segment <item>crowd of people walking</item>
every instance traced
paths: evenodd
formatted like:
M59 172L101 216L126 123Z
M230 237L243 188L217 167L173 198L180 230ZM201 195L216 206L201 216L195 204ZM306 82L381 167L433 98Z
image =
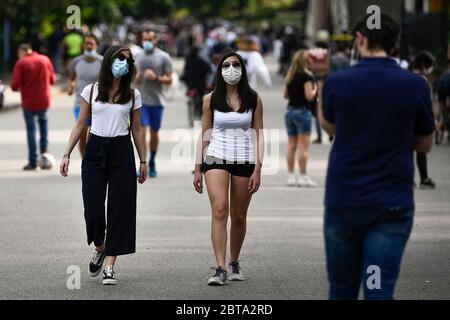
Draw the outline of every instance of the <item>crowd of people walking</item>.
M400 27L390 17L382 15L382 31L376 32L366 27L364 17L352 33L354 49L359 54L356 63L351 63L351 46L347 40L317 39L315 48L307 48L291 27L283 28L278 39L270 32L246 32L237 28L220 25L206 29L200 23L178 33L180 38L172 39L169 32L146 27L138 31L122 31L116 36L108 36L101 26L83 34L71 32L59 39L65 44L64 65L68 70L67 93L74 96L73 109L75 120L60 166L61 176L68 177L71 154L77 143L82 157L82 192L88 244L94 243L95 248L89 263L89 275L95 277L103 271L103 285L117 284L114 268L118 256L134 253L136 249L136 212L137 184L158 176L156 158L166 102L163 90L175 80L171 53L186 55L185 65L181 77L188 95L195 95L195 109L201 119L201 131L194 170L193 186L196 192L203 193L204 178L211 208L211 238L216 264L208 285L219 286L231 281L243 281L244 277L239 260L246 233L248 211L253 195L260 189L263 164L263 98L259 91L272 86L273 80L263 56L273 49L280 63L279 72L283 77L283 88L280 92L280 104L286 98L284 120L287 137L286 185L313 188L319 185L308 172L308 158L312 135L315 129L318 144L323 142L323 130L327 133L332 144L325 186L325 221L324 228L330 299L356 299L364 277L362 271L370 265L379 265L382 271L381 290L363 289L367 299L392 299L403 252L411 232L414 213L413 189L414 183L413 152L416 152L420 188L434 189L437 185L428 175L428 157L435 129L442 130L437 120L442 112L448 114L447 99L450 95L448 73L438 82L432 76L436 60L430 52L419 52L413 58L407 71L404 61L394 58ZM40 166L36 143L36 118L39 126L41 158L49 157L47 110L52 104L50 90L56 79L57 55L46 56L33 51L30 45L22 44L18 51L19 60L14 68L11 89L21 91L29 154L24 170L38 170ZM434 92L438 92L441 109L434 115L432 107ZM133 141L139 157L139 165L136 169ZM231 221L229 237L227 227L229 217ZM231 252L227 257L228 237Z

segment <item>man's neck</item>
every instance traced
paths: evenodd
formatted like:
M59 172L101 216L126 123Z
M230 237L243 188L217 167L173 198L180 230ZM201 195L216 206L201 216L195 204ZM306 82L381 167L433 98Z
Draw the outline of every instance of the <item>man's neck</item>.
M387 53L383 50L369 50L365 52L363 53L365 54L361 54L361 57L364 58L384 58L388 57Z
M91 57L85 56L85 61L89 63L91 63L95 61L97 59L95 57Z

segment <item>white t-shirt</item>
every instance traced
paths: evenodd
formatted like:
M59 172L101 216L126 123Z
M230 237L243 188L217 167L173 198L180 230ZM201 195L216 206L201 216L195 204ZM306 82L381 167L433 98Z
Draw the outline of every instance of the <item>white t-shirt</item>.
M128 129L130 125L130 112L132 105L132 100L125 104L114 104L95 101L98 94L98 83L95 83L92 99L92 116L91 133L101 137L111 137L124 136L128 134ZM134 111L142 107L141 95L139 90L135 89L135 100ZM91 89L91 85L87 85L80 94L83 99L89 104L89 100Z

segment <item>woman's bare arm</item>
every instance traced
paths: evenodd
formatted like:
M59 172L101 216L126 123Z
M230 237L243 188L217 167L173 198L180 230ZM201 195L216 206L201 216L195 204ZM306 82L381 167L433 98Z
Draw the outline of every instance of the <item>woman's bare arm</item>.
M262 101L258 95L256 110L254 112L253 126L254 132L256 136L255 143L256 141L256 145L255 152L256 150L255 167L255 171L260 172L262 167L264 152L264 146L263 123L263 106Z
M75 146L78 142L82 133L87 126L87 120L89 116L90 112L90 107L88 103L83 99L85 98L81 98L80 103L80 111L78 119L71 131L70 137L65 150L64 154L66 155L70 155L73 150Z
M211 98L211 94L209 94L204 97L203 102L202 129L197 143L195 161L195 171L201 171L201 165L203 161L203 155L206 148L209 144L210 139L211 135L212 119L212 115L210 107Z
M304 85L304 89L305 97L308 101L313 101L315 98L317 94L317 85L315 84L311 81L307 81Z
M131 130L133 138L134 141L139 155L140 161L145 161L146 157L146 155L145 136L140 123L140 109L138 109L133 111L133 117L131 126Z

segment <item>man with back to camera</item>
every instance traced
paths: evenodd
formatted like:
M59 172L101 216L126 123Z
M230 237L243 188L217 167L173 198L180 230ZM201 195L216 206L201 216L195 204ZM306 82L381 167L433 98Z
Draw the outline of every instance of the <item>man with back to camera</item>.
M143 105L141 111L141 123L142 127L150 127L150 148L149 171L149 177L156 177L157 175L155 160L159 142L159 130L161 125L165 102L163 94L163 85L170 85L172 82L172 63L169 54L156 47L157 43L157 36L155 32L151 31L144 31L142 34L142 43L144 51L136 58L137 69L139 73L138 86L142 96Z
M381 14L381 29L368 29L366 16L360 21L354 31L356 46L362 59L353 67L332 74L325 82L323 92L323 114L321 118L324 129L336 138L330 154L326 185L324 230L330 299L357 299L362 282L365 299L393 299L395 285L399 274L402 256L412 229L414 213L413 186L414 172L413 151L430 152L435 124L429 87L423 77L404 70L388 55L395 46L400 30L399 25L387 15ZM373 275L380 280L379 285L372 283Z

